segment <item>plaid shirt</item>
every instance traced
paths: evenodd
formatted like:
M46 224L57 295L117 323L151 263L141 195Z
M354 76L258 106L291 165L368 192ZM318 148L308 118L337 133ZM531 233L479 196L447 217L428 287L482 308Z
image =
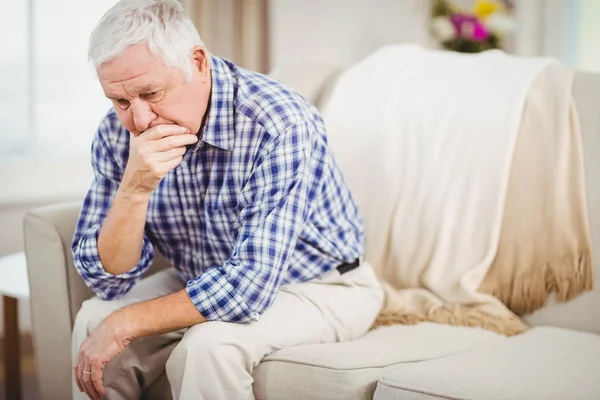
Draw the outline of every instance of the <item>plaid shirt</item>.
M234 322L255 321L272 303L280 285L311 280L345 262L351 262L363 253L363 226L355 204L328 147L325 126L316 109L300 96L267 77L241 68L225 60L211 56L212 92L209 113L199 141L188 149L181 164L167 174L152 193L149 201L141 259L134 268L120 275L113 275L105 271L99 258L97 244L99 232L121 180L128 159L129 134L119 122L112 109L102 122L92 145L92 162L95 178L84 202L72 244L75 266L87 285L102 299L116 299L127 293L149 267L157 248L177 270L191 300L206 319Z

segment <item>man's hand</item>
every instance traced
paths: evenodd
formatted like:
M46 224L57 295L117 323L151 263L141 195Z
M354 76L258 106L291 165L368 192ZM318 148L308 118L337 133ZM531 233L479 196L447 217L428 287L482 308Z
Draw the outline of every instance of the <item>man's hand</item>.
M106 394L102 378L105 365L118 354L125 349L133 338L125 334L123 329L125 321L119 318L120 314L116 312L104 320L85 340L82 344L79 351L74 369L75 378L80 391L85 392L89 398L95 400L103 398Z
M190 134L188 129L177 125L157 125L147 130L138 136L131 136L129 158L125 171L122 184L129 190L135 193L150 194L168 172L180 164L187 146L195 143L199 140L196 135Z
M103 382L103 371L105 366L109 361L126 348L133 339L143 337L161 334L178 330L207 321L198 311L190 299L185 288L174 293L161 297L133 304L122 308L114 312L108 317L85 339L80 348L74 369L75 378L80 391L85 392L92 400L101 399L106 393Z
M184 127L176 125L156 125L136 137L131 134L130 143L129 158L118 190L112 201L111 207L99 233L98 242L98 252L103 267L106 272L118 275L130 270L139 262L142 255L142 249L148 204L151 193L167 173L181 163L184 154L186 150L185 146L198 142L198 137L192 134Z

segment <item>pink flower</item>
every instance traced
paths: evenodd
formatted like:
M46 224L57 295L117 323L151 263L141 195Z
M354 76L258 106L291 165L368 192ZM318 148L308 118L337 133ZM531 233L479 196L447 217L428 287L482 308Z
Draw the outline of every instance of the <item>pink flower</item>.
M472 32L472 36L473 40L481 42L487 40L489 36L489 33L486 27L478 20L473 23Z
M479 19L474 16L465 14L453 14L450 18L456 32L457 36L464 37L464 38L480 42L489 39L489 32Z

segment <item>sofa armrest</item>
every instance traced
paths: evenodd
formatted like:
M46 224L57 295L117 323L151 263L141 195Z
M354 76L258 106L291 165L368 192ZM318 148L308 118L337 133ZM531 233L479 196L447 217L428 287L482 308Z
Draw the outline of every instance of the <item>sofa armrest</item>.
M71 333L74 316L74 303L81 302L92 294L81 279L74 279L77 273L72 263L69 240L73 235L81 204L77 202L52 206L34 210L26 214L24 221L24 237L29 279L33 342L36 358L36 363L40 393L43 398L71 398Z
M30 301L34 347L40 392L43 399L71 399L71 335L74 319L84 300L93 296L93 292L85 285L74 266L70 247L82 203L78 202L70 202L36 209L26 214L24 221L24 238L30 289ZM153 273L169 265L159 253L148 274Z

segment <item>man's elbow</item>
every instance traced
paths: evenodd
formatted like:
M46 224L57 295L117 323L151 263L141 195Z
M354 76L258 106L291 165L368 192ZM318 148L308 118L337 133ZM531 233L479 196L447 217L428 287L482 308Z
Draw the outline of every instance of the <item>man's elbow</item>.
M134 279L126 279L103 276L82 276L83 280L87 287L99 298L107 301L120 299L127 294L136 283Z
M242 305L237 313L233 313L229 316L230 320L229 322L246 323L255 322L259 321L261 317L267 309L271 306L272 300L271 301L258 304L250 304L246 302Z
M114 286L105 284L91 284L85 281L86 285L90 288L95 295L102 300L110 301L113 300L117 300L123 297L129 290L121 288L115 288Z

